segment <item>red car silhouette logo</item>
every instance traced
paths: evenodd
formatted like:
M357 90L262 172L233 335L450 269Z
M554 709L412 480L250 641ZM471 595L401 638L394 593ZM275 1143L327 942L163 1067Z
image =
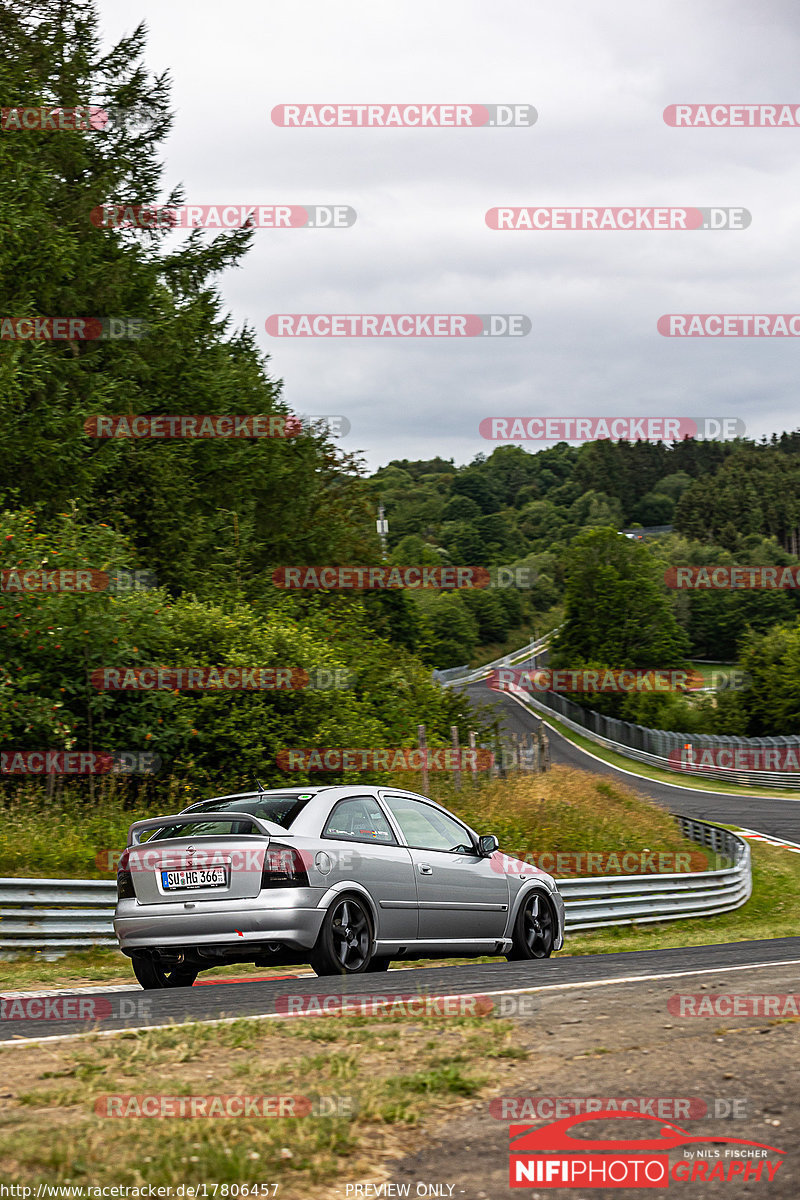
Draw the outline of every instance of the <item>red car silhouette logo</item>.
M654 1121L651 1117L636 1113L607 1110L587 1115L574 1115L541 1127L513 1124L509 1128L512 1152L571 1152L634 1150L667 1151L682 1145L721 1143L756 1147L780 1154L785 1153L774 1147L749 1140L717 1135L703 1136L693 1134L671 1123L662 1124L657 1137L624 1139L595 1139L571 1136L569 1131L573 1126L601 1120Z
M656 1135L621 1139L572 1136L572 1127L599 1121L653 1122L653 1118L637 1113L606 1110L591 1114L576 1114L538 1128L515 1123L509 1126L510 1147L509 1182L510 1187L538 1187L667 1188L671 1179L680 1182L715 1180L761 1180L762 1172L771 1181L783 1162L769 1163L767 1153L783 1156L783 1151L763 1143L734 1137L695 1135L674 1124L657 1122ZM680 1160L670 1168L668 1152L682 1146L714 1144L750 1148L750 1153L739 1151L699 1153L694 1161ZM632 1134L642 1128L628 1124Z

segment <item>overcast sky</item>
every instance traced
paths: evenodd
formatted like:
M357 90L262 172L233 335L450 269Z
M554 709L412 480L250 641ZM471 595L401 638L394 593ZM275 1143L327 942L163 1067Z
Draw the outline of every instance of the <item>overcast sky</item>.
M800 103L797 69L800 16L791 0L770 0L757 6L734 0L619 0L606 6L584 0L553 6L530 0L506 0L494 6L474 0L370 0L212 3L204 0L99 0L105 40L115 39L144 19L149 27L148 67L173 74L176 125L164 148L167 185L183 184L188 203L348 203L359 215L352 229L261 229L243 267L220 278L224 298L237 324L252 323L295 412L346 415L353 427L342 448L363 452L372 470L394 458L452 457L460 464L495 446L477 433L484 416L724 416L742 419L750 437L797 426L797 338L662 338L655 325L662 313L800 313L800 237L796 213L800 185L799 128L670 129L661 114L669 103ZM746 231L495 232L484 224L487 209L502 206L744 206L753 216ZM523 313L533 322L527 337L458 339L277 338L266 335L264 320L275 313ZM270 118L275 104L324 103L528 103L539 118L533 127L452 129L280 128Z

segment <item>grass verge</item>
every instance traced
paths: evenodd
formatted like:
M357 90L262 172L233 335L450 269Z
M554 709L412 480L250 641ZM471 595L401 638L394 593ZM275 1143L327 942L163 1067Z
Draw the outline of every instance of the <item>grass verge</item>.
M751 845L752 861L753 894L745 905L730 912L708 917L632 927L622 926L573 935L568 938L565 951L572 955L611 953L636 950L652 950L784 937L796 937L800 932L800 855L761 843Z
M482 786L455 791L450 780L435 780L430 793L481 833L495 833L504 852L516 856L545 851L552 854L577 852L670 851L686 850L688 846L669 813L622 782L564 766L555 766L551 771L538 775L525 773L485 782Z
M621 783L599 779L592 774L558 766L544 775L481 780L476 786L465 777L463 789L456 791L450 778L434 778L428 792L480 831L496 833L504 850L513 855L544 850L557 851L681 850L687 847L668 814ZM159 809L125 809L110 797L89 806L71 798L49 802L32 796L23 801L7 801L0 810L3 837L0 846L0 877L115 879L115 872L108 870L109 853L125 846L130 822L158 814ZM393 785L420 790L419 776L398 774Z
M496 1066L527 1058L510 1022L479 1016L334 1017L281 1022L239 1021L226 1026L187 1024L141 1034L0 1051L3 1093L0 1097L0 1176L25 1184L118 1185L209 1183L276 1184L281 1197L307 1196L345 1172L352 1177L374 1174L376 1162L401 1148L409 1130L442 1112L464 1107L481 1090L496 1083ZM97 1115L96 1104L108 1096L305 1096L321 1115L275 1117L118 1119Z

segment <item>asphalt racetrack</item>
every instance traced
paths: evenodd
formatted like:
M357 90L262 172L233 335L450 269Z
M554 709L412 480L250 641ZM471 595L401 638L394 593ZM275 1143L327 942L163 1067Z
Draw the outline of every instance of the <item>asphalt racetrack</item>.
M0 1045L49 1037L158 1026L190 1020L214 1020L258 1016L285 1016L289 1004L285 998L301 997L303 1008L309 1005L308 998L427 995L433 997L474 995L491 997L499 1013L506 1012L498 997L526 993L599 987L607 983L684 976L697 978L727 969L741 970L744 975L754 967L795 963L800 966L800 937L661 950L571 957L509 963L504 961L457 966L400 969L348 977L313 977L222 983L205 987L167 989L158 991L85 989L48 995L84 997L94 1015L81 1019L17 1019L6 999L7 1018L0 1023ZM312 1006L320 1016L321 1004Z
M787 840L800 842L800 800L782 799L775 795L741 796L670 785L626 773L600 760L576 746L553 729L547 728L552 762L616 778L673 812L714 822L737 825ZM507 694L494 691L484 683L475 683L464 690L475 705L487 705L500 711L502 724L509 733L527 734L539 726L538 718Z

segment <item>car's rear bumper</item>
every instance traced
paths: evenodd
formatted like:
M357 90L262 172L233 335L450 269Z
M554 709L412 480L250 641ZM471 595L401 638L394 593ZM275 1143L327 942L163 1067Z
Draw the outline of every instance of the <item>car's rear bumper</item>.
M244 946L248 943L276 943L290 948L309 949L314 946L326 912L314 906L316 899L309 890L303 888L304 896L286 895L286 890L272 896L268 905L262 900L227 902L199 902L192 911L176 903L140 905L134 900L122 900L117 907L114 928L122 950L212 945Z

